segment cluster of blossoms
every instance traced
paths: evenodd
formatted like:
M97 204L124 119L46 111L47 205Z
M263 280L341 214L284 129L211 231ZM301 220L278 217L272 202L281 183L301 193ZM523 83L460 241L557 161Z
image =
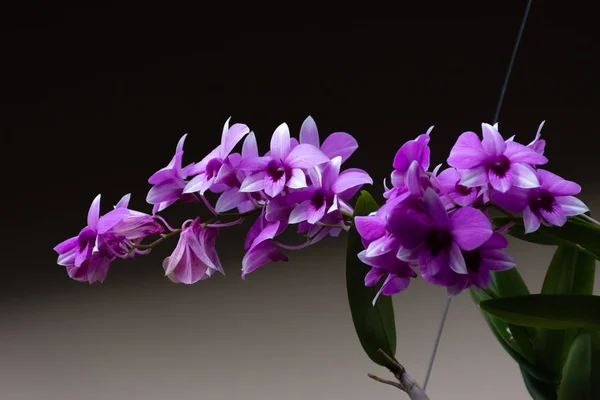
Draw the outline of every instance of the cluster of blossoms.
M183 147L186 135L180 139L171 162L148 179L152 186L146 200L154 207L151 215L128 209L128 194L107 214L100 216L100 194L93 202L89 211L87 225L80 233L55 247L59 264L65 266L70 278L91 283L105 279L111 262L117 258L130 259L139 254L147 254L157 244L171 236L180 235L173 253L162 262L165 273L173 282L192 284L223 271L215 246L219 230L242 223L247 217L255 218L244 243L245 254L242 261L242 278L267 263L289 260L283 251L302 249L328 236L337 236L354 222L365 248L357 257L371 269L365 278L365 285L374 286L383 279L383 283L373 302L381 295L393 295L407 288L412 278L420 276L427 281L446 288L450 297L467 288L484 289L490 285L492 271L502 271L516 266L514 260L502 250L509 246L505 235L510 225L521 219L526 233L535 232L541 224L561 226L572 216L588 212L588 207L575 197L581 190L580 186L541 168L548 160L544 155L545 141L540 138L541 125L533 141L527 145L517 143L514 136L505 140L498 131L498 125L482 124L482 139L474 132L463 132L453 147L447 160L448 167L442 170L442 163L430 171L430 130L401 146L394 159L390 188L385 185L385 204L371 215L353 218L353 208L349 203L362 186L374 182L365 171L353 168L342 170L342 165L358 147L356 140L345 132L332 133L321 143L315 121L309 116L302 124L298 139L292 138L287 124L281 124L273 133L268 151L260 156L255 136L245 124L225 122L219 145L200 161L183 167ZM178 201L203 203L212 214L212 219L202 222L199 217L187 220L175 230L158 214ZM303 243L292 245L282 243L278 237L290 228L305 237ZM511 216L510 224L494 228L490 212L493 208ZM161 236L151 244L141 244L144 239L154 235ZM205 195L209 192L218 197L214 206ZM241 152L234 152L241 142Z
M228 119L224 125L220 144L201 161L183 166L183 150L186 134L178 142L175 154L168 165L151 176L148 181L152 186L147 196L147 202L153 206L152 216L128 209L129 194L113 210L101 217L99 210L100 195L95 199L89 212L88 225L78 236L69 239L54 248L59 255L58 264L65 266L70 276L76 280L92 282L105 280L111 261L119 258L131 259L137 254L147 254L156 244L173 235L180 235L174 252L162 262L165 273L172 281L191 284L210 277L216 271L224 273L215 249L216 240L220 229L239 224L254 214L256 219L249 230L244 245L246 252L242 262L242 277L268 263L289 260L282 250L302 249L328 236L338 236L342 230L346 230L354 210L348 202L364 185L373 183L371 177L363 170L351 168L342 171L342 165L358 147L356 140L349 134L342 132L332 133L321 143L315 121L309 116L301 126L299 139L291 137L288 125L283 123L273 132L269 151L260 156L255 136L246 125L238 123L231 125ZM199 217L185 221L178 230L173 228L158 214L178 201L204 203L214 217L208 221L201 221ZM302 243L293 245L281 243L277 238L292 227L306 239ZM142 240L153 235L161 236L151 244L142 244ZM213 206L206 196L208 191L219 197ZM234 152L241 142L241 152Z
M392 295L407 288L411 279L419 275L428 282L447 288L448 296L454 296L466 288L485 289L491 284L491 271L502 271L516 266L514 260L502 250L509 246L505 234L510 225L522 218L526 233L535 232L541 224L563 226L568 217L588 212L586 205L573 196L580 192L580 186L539 167L549 162L544 155L545 141L540 138L541 125L534 140L528 145L517 143L514 136L505 140L498 130L498 126L482 123L482 139L474 132L463 132L453 147L447 160L448 168L441 170L441 164L430 172L430 154L429 143L431 130L404 144L394 157L390 188L386 187L384 195L386 202L379 210L366 217L356 217L355 224L366 249L359 254L360 260L372 268L365 278L366 286L373 286L385 278L382 286L374 300L380 295ZM490 209L497 209L511 216L512 223L494 229Z

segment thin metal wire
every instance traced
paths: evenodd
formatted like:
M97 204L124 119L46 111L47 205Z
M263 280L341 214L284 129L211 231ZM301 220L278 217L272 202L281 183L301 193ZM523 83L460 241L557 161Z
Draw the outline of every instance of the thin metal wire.
M522 36L533 0L528 0L514 47L512 53L508 68L497 105L493 121L493 124L497 123L501 108L512 70L516 57ZM448 297L446 301L445 306L438 329L432 352L426 373L423 385L423 390L425 391L430 377L439 344L445 324L446 319L448 314L451 301L451 297Z
M437 350L441 337L449 310L450 305L452 297L448 296L446 301L445 306L439 326L434 344L433 350L431 356L426 373L423 385L423 391L425 391L427 386L432 369L434 361L436 356Z
M507 87L508 83L510 77L522 36L533 0L529 0L526 6L525 12L522 21L512 53L509 65L501 91L500 95L493 120L493 124L497 123Z

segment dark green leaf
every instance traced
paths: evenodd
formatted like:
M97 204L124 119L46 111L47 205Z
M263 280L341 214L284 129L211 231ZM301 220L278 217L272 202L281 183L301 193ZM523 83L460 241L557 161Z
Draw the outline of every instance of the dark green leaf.
M491 331L507 353L519 364L521 368L540 381L549 382L550 380L529 361L524 356L520 346L510 332L508 328L508 324L504 321L480 309L483 317L487 323ZM490 298L482 291L477 292L471 289L470 293L476 304L478 304L482 301Z
M563 369L563 376L558 393L559 400L595 400L600 399L600 336L597 330L581 330L573 342Z
M554 384L541 381L537 379L529 373L526 369L521 366L520 368L523 379L527 389L529 393L534 400L557 400L557 395L556 390Z
M506 297L528 295L530 292L516 267L508 270L496 272L493 273L493 279L495 283L497 294L501 297ZM536 334L536 329L510 324L506 324L514 339L518 345L522 355L530 361L535 359L532 339Z
M394 357L396 349L396 340L395 321L392 300L390 296L380 296L375 306L371 303L380 287L381 283L374 287L366 287L364 281L365 276L371 268L364 264L358 259L357 254L364 249L360 236L353 225L348 236L348 242L346 260L346 281L348 298L354 326L363 349L372 361L382 366L387 366L387 362L377 350L381 349L387 354ZM364 216L378 209L378 205L368 192L362 191L356 203L354 216Z
M595 259L588 254L580 251L573 246L562 245L557 248L546 274L542 290L542 294L569 294L592 295L595 272ZM558 379L568 350L575 335L574 329L563 330L549 329L541 329L535 341L536 357L536 364L544 367L547 372Z
M514 325L537 327L550 329L585 328L600 329L600 296L582 295L555 295L534 294L530 295L492 299L480 302L482 308L492 314Z
M600 227L579 217L570 217L562 227L542 225L536 232L525 234L522 220L517 221L509 230L509 234L519 239L530 242L545 245L555 245L568 244L580 246L580 250L586 251L591 255L600 260ZM494 217L494 224L497 226L503 226L512 220L507 217Z

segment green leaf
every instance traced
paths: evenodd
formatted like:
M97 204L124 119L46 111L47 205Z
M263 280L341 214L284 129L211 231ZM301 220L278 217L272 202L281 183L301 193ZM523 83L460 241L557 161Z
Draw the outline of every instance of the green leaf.
M373 287L366 287L364 281L365 276L371 268L364 264L358 259L357 254L364 249L361 239L353 224L348 236L348 240L346 260L346 282L348 298L354 326L362 347L372 361L382 366L387 366L388 362L377 350L381 349L387 354L394 358L396 349L396 336L394 312L391 296L380 296L375 306L371 303L381 286L381 283ZM361 191L361 195L357 200L353 216L364 216L378 209L378 205L370 194L365 191Z
M529 290L516 267L506 270L493 273L493 279L495 283L497 294L501 297L521 296L530 294ZM533 343L532 339L537 333L535 329L511 324L506 324L519 348L522 355L532 363L535 358Z
M561 245L557 248L546 274L541 293L551 295L569 294L592 295L595 272L595 259L588 254L580 251L574 246ZM542 366L557 379L560 377L562 367L573 339L576 333L576 329L561 330L551 329L541 329L535 340L536 364Z
M583 328L600 329L600 296L584 295L557 295L534 294L530 295L492 299L480 302L480 306L490 313L514 325L537 327L551 329Z
M522 220L516 221L514 225L509 229L508 233L512 236L525 241L545 245L560 245L569 244L579 246L579 249L587 252L591 255L600 260L600 227L595 224L577 217L570 217L562 227L541 225L536 232L525 234ZM507 217L494 217L494 224L497 226L503 226L512 220Z
M534 400L557 400L557 393L554 384L549 383L541 381L530 374L526 369L521 366L520 368L523 379L527 389L529 393Z
M538 380L544 382L549 382L550 380L534 365L524 357L520 346L512 335L508 328L508 324L504 321L480 309L483 317L487 323L495 337L504 349L514 361L518 363L520 367ZM483 291L477 292L470 288L470 293L476 304L478 304L482 301L490 298Z
M563 378L560 385L558 395L559 400L595 400L600 399L600 335L597 331L585 329L579 332L571 347L563 369Z

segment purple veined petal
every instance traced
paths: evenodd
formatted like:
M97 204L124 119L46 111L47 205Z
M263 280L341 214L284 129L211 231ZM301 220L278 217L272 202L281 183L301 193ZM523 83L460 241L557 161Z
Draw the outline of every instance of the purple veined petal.
M316 208L311 204L308 211L308 216L307 221L311 224L315 224L318 222L324 217L327 207L326 203L325 202L318 208Z
M511 189L504 193L494 190L491 191L491 198L492 202L501 207L511 212L522 212L527 206L529 199L529 190L513 186Z
M320 187L322 186L322 180L323 168L320 168L320 166L314 166L316 167L309 168L307 171L311 186Z
M558 196L554 199L560 206L563 212L567 216L573 216L582 214L591 210L586 206L584 202L573 196Z
M399 293L404 290L409 286L411 278L400 277L390 274L389 277L383 285L382 284L381 292L383 295L390 296Z
M301 127L300 132L300 143L305 144L309 144L318 148L319 148L320 144L319 134L318 131L317 126L314 120L310 115L304 121Z
M483 249L480 253L484 264L489 270L496 271L501 271L509 269L517 265L516 264L515 260L509 255L503 251L495 249Z
M286 123L282 123L281 125L277 127L272 136L270 146L271 157L276 160L282 161L286 159L290 151L290 134L288 125Z
M289 188L295 189L299 189L307 187L306 177L302 169L296 168L295 168L291 170L291 175L286 184Z
M437 226L441 227L445 227L449 225L450 221L445 207L438 195L432 188L427 188L423 195L423 203L427 212L430 217L432 222Z
M187 133L183 135L182 136L179 140L176 147L176 153L184 152L183 151L183 149L186 138L188 134Z
M214 228L207 228L200 230L197 241L199 242L193 243L192 250L194 250L202 262L206 264L211 269L224 274L224 272L220 260L216 251L216 240L218 236L218 229ZM196 247L196 243L197 243L201 246Z
M59 254L63 254L68 252L76 248L78 244L78 236L76 236L68 239L62 242L55 246L53 250Z
M439 183L446 188L453 190L455 186L462 178L461 174L454 168L451 167L444 170L437 175L436 178Z
M426 271L430 274L434 276L440 274L444 274L444 272L447 274L446 270L451 270L449 267L449 253L448 249L444 249L440 254L436 256L432 256L424 257L424 263L420 258L419 263L419 268Z
M517 187L526 189L531 188L536 188L540 186L540 184L535 172L529 167L523 164L516 163L511 165L509 172L512 174L513 185Z
M257 172L257 173L250 175L244 179L239 190L240 192L251 193L260 191L264 189L265 185L265 178L266 172Z
M110 259L102 256L94 256L88 260L87 271L87 281L91 284L97 281L101 283L104 282L108 272L110 264Z
M116 224L120 222L124 219L133 215L135 215L133 211L126 208L116 208L101 217L97 222L96 227L98 234L102 235L112 229ZM139 213L143 216L145 214Z
M429 169L430 157L430 150L428 146L431 137L427 134L421 134L416 139L408 141L404 144L401 147L396 154L392 164L394 168L403 171L408 169L411 163L415 161L425 170Z
M408 263L411 262L415 261L419 258L418 253L418 252L413 249L409 249L402 247L400 247L397 252L396 257L400 260Z
M556 196L570 196L579 194L581 191L581 186L574 182L568 181L557 175L549 171L542 169L538 169L537 174L539 181L541 187L547 190L551 193Z
M266 222L263 228L253 241L250 247L250 251L264 241L273 239L276 235L280 225L280 221L274 221L272 222Z
M398 209L392 209L387 219L388 226L390 230L398 240L402 246L409 249L413 249L422 244L431 227L424 215L415 213L410 214Z
M327 162L330 160L322 151L312 145L304 144L298 144L289 154L285 160L286 165L291 168L299 168L308 169Z
M178 179L172 167L165 167L156 172L148 179L148 183L152 185L157 185L169 180ZM175 156L172 161L174 164Z
M490 185L492 188L502 193L506 193L512 186L513 182L513 168L508 169L503 176L497 175L491 168L488 172L488 177Z
M562 226L567 222L567 217L563 211L561 207L553 207L553 211L549 211L542 209L540 211L541 216L550 224L556 226Z
M266 173L264 180L264 191L267 196L273 198L280 194L285 189L286 183L286 175L282 174L277 180L274 180L272 176Z
M358 143L354 137L347 133L343 132L336 132L329 135L322 144L320 149L330 160L338 156L342 157L342 163L346 161L356 150L358 147Z
M510 142L506 144L506 149L504 155L509 158L512 163L525 163L537 165L544 164L548 162L547 158L534 150L516 142Z
M184 194L194 193L199 192L202 190L205 183L207 179L207 175L204 173L200 173L193 178L187 183L183 182L184 184L182 192ZM175 182L172 184L173 188L178 188L182 186L179 182ZM150 197L150 193L148 196Z
M265 214L266 214L264 209L262 209L259 216L256 219L248 231L244 243L244 250L248 250L256 238L262 231L266 222L265 218Z
M541 220L539 216L534 213L528 205L523 212L524 229L526 234L531 233L537 231L541 224Z
M238 188L230 188L222 193L219 197L217 201L215 206L215 210L220 213L226 212L235 208L240 204L248 200L246 193L240 192Z
M366 184L373 184L372 178L364 171L357 169L348 169L340 174L331 187L332 193L342 193L351 189L362 186Z
M194 238L190 239L189 231L188 230L192 228L187 227L189 228L181 233L177 244L172 254L168 257L169 261L165 270L165 275L170 275L182 260L185 254L188 240L195 240ZM182 261L185 262L185 260Z
M398 170L393 170L390 176L390 179L393 187L396 188L404 188L405 184L405 173Z
M487 169L483 165L472 169L463 170L461 174L462 176L460 184L466 187L477 187L485 185L489 182L488 173Z
M339 206L339 201L337 193L336 195L334 195L332 202L332 204L326 212L328 214L338 210Z
M503 138L497 129L486 123L482 123L482 129L483 139L481 143L486 152L490 155L497 156L503 154L506 148L506 144Z
M293 190L286 194L285 199L288 204L297 203L303 202L303 201L311 199L315 191L319 190L319 186L311 186L297 190Z
M294 149L299 143L299 142L296 138L292 137L290 139L290 151Z
M265 219L270 222L275 221L287 221L289 218L291 213L297 204L288 202L287 196L279 196L272 199L268 202L265 208Z
M411 195L418 196L423 195L424 188L421 181L421 168L418 161L414 160L410 165L406 174L405 181L406 187Z
M472 286L479 288L484 288L488 287L491 283L491 276L488 269L484 265L486 264L482 262L482 264L477 271L470 271L469 276Z
M449 253L449 266L455 273L460 274L467 274L468 272L465 260L460 248L455 241L451 246Z
M222 129L221 142L221 144L225 143L227 134L229 130L229 125L232 117L230 116L225 122Z
M366 250L367 250L366 256L371 257L377 257L390 252L395 251L399 248L398 240L394 237L389 235L385 235L377 239L370 243Z
M114 207L115 208L126 208L128 207L131 196L131 193L124 195Z
M221 159L220 155L221 153L221 145L220 145L214 149L199 162L195 164L192 168L190 168L188 172L189 176L194 176L205 172L207 164L212 160L216 158L217 159Z
M246 213L251 211L255 209L256 207L253 201L249 200L248 200L239 204L237 207L239 213Z
M258 158L259 155L256 138L254 132L249 132L244 141L242 149L242 158L246 159L249 158Z
M340 197L341 195L342 194L338 195L339 205L339 210L342 212L349 213L347 214L353 215L354 213L354 211L352 207L345 201ZM344 192L344 194L346 193L348 192Z
M100 217L100 206L101 194L98 194L94 199L92 202L88 212L87 220L87 224L89 228L95 229L96 226Z
M238 166L238 169L251 173L260 171L264 171L267 167L272 158L267 156L262 157L255 157L243 158Z
M501 234L497 232L494 232L490 237L481 247L483 249L502 249L508 247L508 241L506 237Z
M473 132L465 132L460 135L456 143L451 150L449 158L447 159L447 163L451 166L460 169L471 169L479 166L484 162L487 157L487 155L477 134Z
M338 156L332 159L329 163L325 164L322 174L322 185L321 185L326 192L331 192L333 187L336 183L336 181L340 175L340 170L342 162L342 157ZM333 193L337 193L334 189Z
M383 269L374 267L370 269L370 270L365 276L364 283L365 281L365 286L370 287L375 286L387 272ZM364 263L361 258L364 252L364 251L358 254L358 258Z
M463 207L455 211L450 214L450 223L452 235L455 242L459 245L462 250L469 251L476 249L486 242L491 236L493 232L491 223L484 213L472 207Z
M272 242L263 242L259 245L246 253L242 261L242 274L240 278L245 279L246 275L254 271L258 268L268 263L275 262L286 262L290 259L277 249Z
M458 277L453 285L449 286L446 287L447 293L448 298L452 298L456 296L462 292L465 289L469 287L469 279L467 276L463 275L457 275Z
M250 131L247 125L239 123L236 123L230 127L222 138L220 158L224 159L235 147Z

